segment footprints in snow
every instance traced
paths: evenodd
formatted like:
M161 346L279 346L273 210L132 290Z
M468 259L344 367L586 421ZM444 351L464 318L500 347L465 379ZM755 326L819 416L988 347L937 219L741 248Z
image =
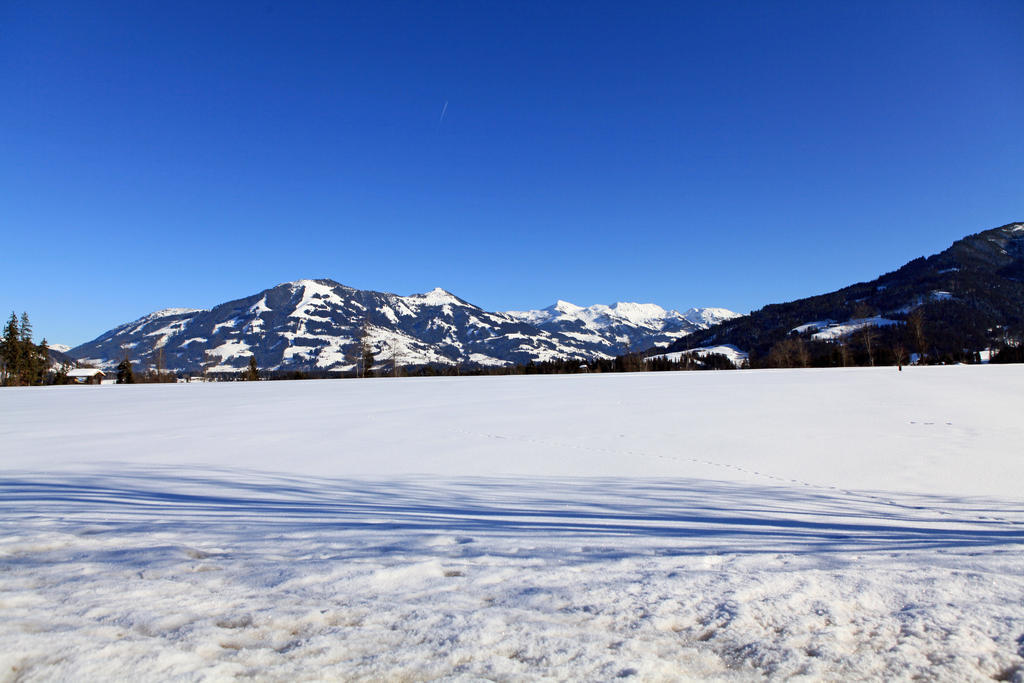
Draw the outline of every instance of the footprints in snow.
M808 488L829 490L854 498L866 499L886 505L923 511L927 510L944 517L950 517L951 513L941 509L924 506L903 504L889 498L861 492L857 492L828 485L817 485L806 481L778 476L727 463L722 463L691 457L680 457L662 454L654 454L631 449L619 449L560 442L527 437L517 438L495 434L470 432L465 430L456 430L463 435L504 440L514 440L541 445L578 450L645 457L651 457L678 462L687 462L732 470L784 483L793 484ZM1018 524L1011 520L997 517L975 516L978 520L988 522L992 521L1009 524ZM922 422L911 420L909 424L924 426L936 426L936 422ZM939 426L954 426L948 421ZM624 438L625 434L618 434Z

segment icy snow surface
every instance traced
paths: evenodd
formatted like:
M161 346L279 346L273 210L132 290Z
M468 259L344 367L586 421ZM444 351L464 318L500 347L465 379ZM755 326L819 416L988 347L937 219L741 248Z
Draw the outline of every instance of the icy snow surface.
M1024 676L1024 457L1024 366L890 368L31 388L0 389L0 680L335 679L688 679L752 680L761 678L1011 680Z

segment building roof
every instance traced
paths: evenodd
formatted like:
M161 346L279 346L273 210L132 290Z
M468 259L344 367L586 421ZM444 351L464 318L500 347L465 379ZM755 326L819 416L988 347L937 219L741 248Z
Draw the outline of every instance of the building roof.
M101 375L105 375L101 370L94 368L81 368L79 369L73 369L68 371L67 376L70 377L93 377L98 374Z

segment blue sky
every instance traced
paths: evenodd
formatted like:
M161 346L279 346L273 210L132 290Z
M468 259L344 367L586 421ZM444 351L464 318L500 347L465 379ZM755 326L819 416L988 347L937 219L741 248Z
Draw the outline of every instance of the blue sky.
M560 298L583 304L649 300L671 308L721 305L741 312L872 278L970 233L1024 218L1024 7L1018 2L406 3L68 3L16 0L0 4L0 225L6 258L0 273L1 313L29 311L38 337L74 345L152 310L170 306L205 307L303 277L329 277L356 287L408 294L441 286L489 310L542 307Z

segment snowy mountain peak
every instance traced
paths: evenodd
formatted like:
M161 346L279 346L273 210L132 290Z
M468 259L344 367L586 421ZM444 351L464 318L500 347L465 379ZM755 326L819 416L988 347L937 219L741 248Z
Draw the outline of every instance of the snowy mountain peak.
M439 287L433 289L423 294L414 294L403 298L409 301L423 305L432 306L457 305L464 305L464 302L450 292Z
M558 299L556 303L542 310L553 313L572 314L578 313L584 310L584 308L570 302Z
M599 304L583 307L559 299L555 304L543 309L523 311L505 311L506 315L545 330L603 346L604 352L613 355L623 352L626 348L641 349L665 345L698 329L703 329L723 319L738 315L724 309L692 309L685 315L673 310L667 310L654 303L618 302L611 305ZM710 312L702 316L703 311Z
M734 318L740 317L743 315L727 309L712 307L707 307L703 308L692 308L686 311L682 316L691 323L704 327L709 327Z
M654 322L663 320L672 314L679 315L676 311L669 312L660 306L652 303L618 302L610 306L602 307L595 306L591 308L603 308L607 313L617 318L637 324L649 325Z

